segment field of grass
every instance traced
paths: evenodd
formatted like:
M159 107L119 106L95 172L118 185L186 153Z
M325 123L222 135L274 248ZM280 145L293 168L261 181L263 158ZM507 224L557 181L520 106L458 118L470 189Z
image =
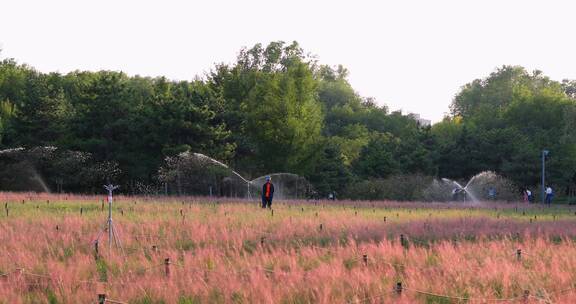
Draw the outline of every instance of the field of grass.
M3 207L0 216L0 303L98 303L98 294L106 294L107 303L488 303L495 302L538 303L576 303L576 210L568 207L548 208L523 204L494 204L483 205L370 202L287 201L274 203L273 211L260 209L256 202L226 199L117 197L114 204L113 218L123 247L109 250L107 232L100 238L96 255L94 241L107 219L107 206L102 207L102 197L1 193L0 197Z

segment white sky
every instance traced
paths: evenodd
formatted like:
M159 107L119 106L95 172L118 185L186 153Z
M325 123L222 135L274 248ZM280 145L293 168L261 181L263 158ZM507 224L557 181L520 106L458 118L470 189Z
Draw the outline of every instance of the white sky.
M278 40L299 42L305 50L318 56L320 63L332 65L342 64L350 70L350 83L363 96L371 96L392 109L418 113L435 122L441 119L453 97L462 85L475 79L484 77L503 64L522 65L530 70L539 69L555 80L576 79L576 1L457 0L451 1L314 1L216 0L194 1L50 0L0 0L0 45L2 57L11 57L45 72L56 71L64 73L74 70L121 70L131 75L158 76L163 75L173 79L191 79L208 71L218 62L233 63L241 47Z

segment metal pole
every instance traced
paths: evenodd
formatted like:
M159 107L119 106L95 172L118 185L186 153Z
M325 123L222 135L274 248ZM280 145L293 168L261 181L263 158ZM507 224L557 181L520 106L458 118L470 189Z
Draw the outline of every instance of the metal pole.
M249 181L248 183L247 181L247 195L249 200L251 200L250 185Z
M109 207L108 225L109 241L109 250L111 250L112 244L113 233L112 218L112 192L113 188L111 186L109 189L108 187L109 197L108 195Z
M545 158L548 153L548 150L542 150L542 170L541 179L542 177L541 184L541 196L542 202L544 205L545 201Z

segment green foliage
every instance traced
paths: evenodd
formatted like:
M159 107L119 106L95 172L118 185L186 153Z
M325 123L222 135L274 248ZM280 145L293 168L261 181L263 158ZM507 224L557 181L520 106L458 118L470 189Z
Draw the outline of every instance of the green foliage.
M53 290L49 289L46 289L46 295L49 304L56 304L60 303L56 295Z
M403 201L404 200L408 201L425 200L424 192L431 183L431 178L422 175L414 174L416 175L399 174L397 175L392 175L384 179L375 179L363 180L353 184L346 189L345 196L353 199L366 200L382 200L382 199Z
M540 155L543 148L551 151L547 164L547 173L550 184L557 188L557 193L565 193L574 183L576 145L574 128L576 103L573 95L573 82L565 81L561 84L550 80L537 70L531 74L520 67L504 66L485 79L478 79L464 86L451 105L453 116L434 126L432 132L437 138L440 155L439 164L439 175L454 178L467 178L481 171L492 170L510 178L519 185L534 188L539 182L541 166Z
M202 303L201 298L198 296L185 296L183 295L179 297L178 304L197 304Z
M152 297L148 295L147 295L138 299L132 300L128 303L133 304L163 304L167 303L163 300L161 299L155 299ZM196 302L191 302L194 303L198 303Z
M413 189L400 189L384 193L374 187L403 187L409 184L393 182L408 176L434 176L465 180L481 171L490 170L509 178L518 185L534 188L538 183L540 171L539 155L543 148L551 151L547 164L549 180L559 194L576 190L576 84L574 80L552 81L539 71L529 73L523 67L503 66L483 79L476 79L462 87L450 105L451 115L430 128L419 126L413 117L377 105L374 99L361 97L347 80L348 72L344 67L319 65L295 42L274 41L265 46L260 44L240 50L235 64L217 64L207 77L184 81L132 76L112 71L57 73L43 73L9 59L0 60L0 148L26 148L26 158L16 158L7 152L1 156L0 185L1 190L41 190L28 176L42 176L49 188L59 191L92 192L100 190L98 185L110 179L122 185L123 192L151 194L166 191L162 183L177 183L177 189L167 189L172 194L207 194L207 188L212 186L215 194L224 194L223 180L226 174L215 169L207 169L205 180L185 179L200 168L181 158L188 152L199 152L224 162L248 178L275 172L289 172L302 175L310 180L320 196L339 191L338 196L405 199L417 197ZM32 157L30 152L45 149L58 148L42 157Z
M96 262L96 270L98 274L99 280L99 281L103 282L107 282L108 280L108 266L104 259L98 259Z

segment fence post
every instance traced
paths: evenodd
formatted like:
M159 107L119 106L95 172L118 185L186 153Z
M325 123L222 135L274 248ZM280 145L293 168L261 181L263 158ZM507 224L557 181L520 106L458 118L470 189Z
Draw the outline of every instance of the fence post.
M402 233L400 236L400 240L401 246L405 246L406 241L404 236Z
M94 243L94 247L95 251L94 256L95 256L95 260L98 260L99 256L99 243L97 239Z
M106 294L98 294L98 304L105 304L106 302Z
M399 296L402 294L402 290L403 290L402 284L401 282L397 282L395 290Z
M164 262L165 266L165 273L166 277L169 277L170 275L170 258L165 258Z
M365 266L369 265L368 264L368 258L367 254L364 254L363 257L363 261Z
M321 232L323 229L323 224L320 224L319 229Z
M83 209L81 206L80 211L81 216L83 213Z
M384 223L385 222L387 221L387 217L385 215L383 219L384 219Z
M260 242L262 247L263 246L264 246L265 237L261 237Z
M271 209L271 215L273 218L274 214L274 209Z
M517 249L516 254L517 260L520 261L521 259L522 251L521 249Z

